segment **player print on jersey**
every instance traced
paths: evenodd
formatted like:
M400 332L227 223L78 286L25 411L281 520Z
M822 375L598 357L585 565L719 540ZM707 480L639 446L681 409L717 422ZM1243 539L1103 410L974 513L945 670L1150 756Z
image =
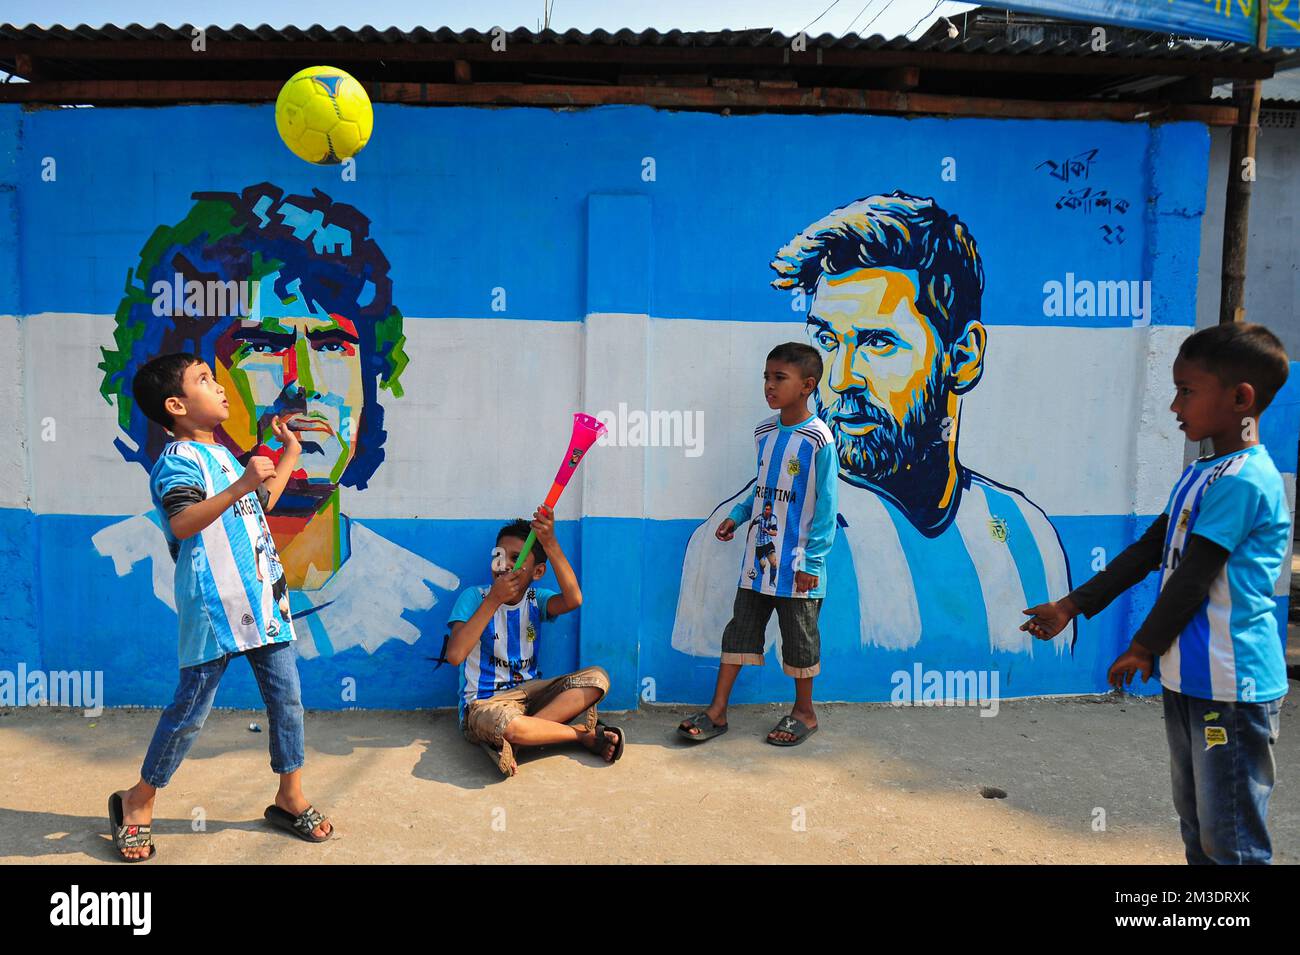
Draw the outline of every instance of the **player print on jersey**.
M825 592L824 558L833 539L837 480L838 473L832 433L816 415L794 426L781 425L778 415L762 421L755 431L757 474L750 499L738 503L729 516L745 535L739 586L775 596L822 596ZM795 575L801 570L818 578L818 584L812 591L798 592Z

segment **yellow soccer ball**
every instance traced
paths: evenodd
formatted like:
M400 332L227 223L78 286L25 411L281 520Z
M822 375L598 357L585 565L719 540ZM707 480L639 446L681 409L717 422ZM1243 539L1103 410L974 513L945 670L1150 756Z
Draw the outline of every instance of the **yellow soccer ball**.
M327 66L316 66L301 70L287 81L277 97L275 115L277 129L284 142L296 156L315 164L336 164L357 154L370 139L373 126L373 110L369 98L361 84L345 71Z

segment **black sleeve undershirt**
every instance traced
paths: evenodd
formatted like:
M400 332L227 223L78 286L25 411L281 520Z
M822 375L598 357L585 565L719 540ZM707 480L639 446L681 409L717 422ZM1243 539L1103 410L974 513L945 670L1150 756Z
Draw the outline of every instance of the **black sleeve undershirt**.
M168 491L162 498L163 508L169 520L193 504L199 503L206 499L205 490L196 486L181 486Z
M1230 551L1194 533L1189 535L1178 565L1163 586L1152 609L1132 639L1158 656L1166 652L1207 598L1210 587L1226 563ZM1110 604L1117 596L1161 566L1169 516L1162 514L1136 542L1110 562L1108 567L1070 593L1069 597L1086 617L1090 618Z
M1118 596L1146 577L1152 571L1159 568L1163 558L1164 543L1168 522L1168 514L1161 514L1135 543L1131 545L1109 562L1106 568L1072 591L1068 596L1086 618L1091 618L1104 609Z

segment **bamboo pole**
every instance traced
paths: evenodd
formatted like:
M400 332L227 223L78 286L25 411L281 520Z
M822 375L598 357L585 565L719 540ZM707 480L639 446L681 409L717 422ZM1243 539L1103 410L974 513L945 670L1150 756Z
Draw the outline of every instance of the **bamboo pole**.
M1244 321L1245 310L1246 264L1250 202L1256 166L1256 153L1261 93L1261 81L1257 79L1233 82L1233 97L1239 117L1232 130L1226 194L1221 269L1221 292L1219 324ZM1265 49L1267 42L1268 0L1256 0L1258 7L1256 42L1260 49Z

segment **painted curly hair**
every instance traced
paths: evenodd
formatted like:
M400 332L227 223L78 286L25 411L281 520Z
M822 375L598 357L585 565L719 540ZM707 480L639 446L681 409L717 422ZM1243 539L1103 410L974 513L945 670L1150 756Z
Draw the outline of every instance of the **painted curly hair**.
M255 282L279 271L275 293L287 296L287 284L300 280L302 293L327 312L345 315L356 324L362 357L364 406L359 421L355 456L339 480L341 485L364 488L383 458L384 409L377 399L377 388L402 396L399 379L407 363L402 313L393 305L389 263L369 233L370 221L352 206L335 202L317 189L311 197L287 195L268 182L236 192L195 192L193 209L178 224L156 228L142 250L138 267L128 271L124 294L116 310L115 349L103 348L101 394L117 407L119 424L129 441L114 441L124 458L150 469L169 436L142 413L131 396L131 382L138 368L156 355L190 351L214 366L216 341L228 330L230 318L155 313L155 283L180 281Z

